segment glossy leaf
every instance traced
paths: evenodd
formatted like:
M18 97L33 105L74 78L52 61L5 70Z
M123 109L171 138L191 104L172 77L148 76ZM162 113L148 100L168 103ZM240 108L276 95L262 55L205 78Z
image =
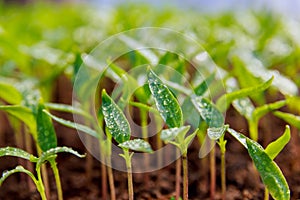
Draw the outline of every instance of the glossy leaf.
M16 168L8 171L3 172L2 176L0 180L0 187L4 181L11 175L15 173L25 173L30 176L37 186L37 181L33 174L28 170L25 169L21 166L17 166Z
M0 82L0 99L2 99L6 101L7 103L12 104L20 104L22 100L22 96L18 90L13 86L7 83Z
M266 82L259 85L231 92L224 95L219 98L216 104L217 108L222 109L222 111L225 111L233 101L237 99L246 97L263 91L270 87L274 78L272 77Z
M220 127L209 127L207 130L207 135L208 135L210 139L215 140L219 139L225 132L227 128L227 126L224 126L224 125Z
M31 133L33 133L35 136L36 130L36 121L33 115L31 110L29 108L19 105L12 105L10 106L0 106L0 110L2 110L13 116L17 118L26 124L29 128Z
M297 116L292 114L279 111L276 111L272 113L277 117L282 119L291 125L296 127L296 128L300 129L300 116Z
M118 143L122 143L129 140L130 138L131 130L128 122L125 116L121 110L116 104L111 97L107 94L105 90L103 90L102 93L102 110L106 126L112 136Z
M5 148L0 148L0 157L5 156L12 156L22 158L28 160L32 162L36 162L38 158L33 155L21 149L13 147L3 147Z
M211 128L219 128L223 126L224 122L224 118L222 114L208 99L201 97L193 97L192 100L192 102L195 107L204 121L206 122L210 129Z
M164 84L152 70L149 70L148 75L148 79L149 87L155 101L157 109L158 109L162 117L168 126L169 128L180 127L183 123L183 118L182 111L178 102L166 85Z
M86 157L84 156L86 155L82 155L78 153L78 152L68 147L57 147L50 149L42 153L42 154L38 159L37 164L37 168L41 166L43 163L56 156L57 156L58 153L69 153L74 155L80 158Z
M38 144L42 150L43 152L48 150L57 146L57 140L56 135L52 122L51 118L44 112L42 111L46 108L45 107L41 102L38 106L37 117L36 115L37 133L37 138Z
M98 133L87 126L85 126L81 124L79 124L66 120L53 115L46 110L43 110L44 114L45 113L52 118L52 119L65 126L71 128L81 131L90 135L97 138L99 137Z
M247 137L240 133L234 130L235 129L228 128L227 131L234 137L247 149L248 149L246 141L247 139Z
M265 151L269 156L272 160L276 158L276 157L282 150L287 144L290 140L291 136L290 129L289 125L288 127L287 125L285 131L282 136L277 139L273 142L268 145L265 150Z
M190 126L182 126L178 128L177 127L175 128L165 129L161 131L161 133L160 137L163 141L168 142L175 140L176 137L181 133L186 134L190 128Z
M132 140L126 141L118 145L119 147L132 150L142 152L149 153L153 152L153 151L150 145L147 141L140 139L136 139Z
M290 198L290 191L287 183L280 169L274 161L273 161L259 144L249 139L246 140L246 141L248 149L248 152L254 163L256 167L259 172L265 186L266 186L270 193L273 198L277 200L289 200Z

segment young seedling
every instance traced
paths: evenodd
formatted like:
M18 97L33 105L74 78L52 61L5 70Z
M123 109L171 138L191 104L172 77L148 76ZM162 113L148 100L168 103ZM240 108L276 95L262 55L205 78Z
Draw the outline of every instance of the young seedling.
M70 153L77 156L81 158L85 156L86 155L81 155L77 152L67 147L57 147L51 148L46 151L43 152L40 157L37 157L21 149L13 147L7 147L3 148L0 148L0 157L5 156L12 156L20 158L25 159L33 163L36 163L36 167L35 169L37 176L36 176L30 171L26 169L22 166L17 166L15 169L7 171L4 172L0 180L0 187L4 181L11 175L15 173L24 173L28 175L33 181L37 188L37 189L41 196L42 200L47 200L44 186L41 174L41 168L44 163L49 162L53 170L54 174L54 175L59 177L58 170L57 170L55 158L56 158L58 153L67 152L65 153ZM60 187L60 182L58 183L57 181L57 187ZM60 200L63 197L59 197ZM59 196L61 195L63 194L59 194Z
M132 177L132 169L131 160L134 153L132 151L130 154L129 150L140 151L140 152L151 153L152 149L149 143L143 140L139 139L130 140L131 132L129 124L125 116L121 110L116 104L111 97L110 98L104 89L102 92L102 110L104 118L106 125L106 131L107 137L112 137L119 145L123 150L123 154L120 154L121 157L123 157L126 163L128 179L128 189L129 199L132 200L134 199L134 195Z
M161 139L167 143L170 143L176 146L180 151L183 164L183 199L188 200L188 169L187 150L190 143L195 136L198 130L186 137L186 135L190 128L190 126L183 126L183 116L182 111L178 102L166 85L162 82L156 74L151 70L149 70L148 75L148 79L149 87L156 104L156 106L160 114L169 128L161 132ZM176 163L176 199L179 199L180 193L180 171L181 165L179 158Z
M275 141L271 143L264 149L256 142L252 140L230 128L226 130L233 136L247 149L249 154L253 161L261 177L264 184L271 195L275 200L290 200L290 192L289 187L285 179L285 178L280 169L277 165L273 160L280 152L289 141L290 139L290 130L289 126L286 126L286 129L283 135ZM268 199L267 196L265 196L265 199Z
M8 105L0 106L0 110L2 110L6 112L10 115L18 119L27 126L36 144L38 153L40 156L42 152L46 151L51 148L56 147L57 143L56 138L56 134L51 120L43 111L45 107L41 97L39 91L25 84L23 88L13 90L15 95L17 94L22 97L22 101L15 105ZM45 183L47 196L49 196L50 191L49 189L47 172L45 166L42 166L42 172ZM54 174L57 185L57 188L59 199L62 199L62 190L60 186L60 182L59 177L56 172ZM30 135L25 133L26 145L26 149L29 149L29 152L33 152L30 149L32 148L31 139ZM57 171L56 163L54 161L51 166L53 171ZM10 96L5 98L9 100ZM27 169L30 169L29 164Z
M192 98L192 101L195 107L200 114L201 118L205 121L208 126L207 133L210 139L215 141L218 140L218 143L220 147L221 153L221 179L222 195L222 199L226 199L226 165L225 161L226 143L227 142L224 138L224 134L227 128L228 127L224 125L224 118L221 112L207 99L202 97L196 96ZM215 172L214 147L212 147L211 158L211 197L214 198L215 182Z

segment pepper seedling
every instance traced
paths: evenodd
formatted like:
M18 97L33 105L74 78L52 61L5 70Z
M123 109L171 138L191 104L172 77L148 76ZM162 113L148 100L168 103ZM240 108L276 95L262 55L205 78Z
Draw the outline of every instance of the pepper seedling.
M284 134L275 141L271 143L264 150L261 145L240 133L239 133L233 129L229 128L227 130L230 134L236 138L247 150L255 165L259 173L264 184L270 193L272 197L276 200L290 200L290 192L289 187L285 178L280 169L277 165L273 160L280 152L289 141L290 139L290 129L287 125Z
M5 156L12 156L20 158L25 159L33 163L36 163L36 167L35 169L37 176L37 177L30 171L26 169L22 166L18 166L14 169L7 171L3 172L2 176L0 180L0 187L4 181L11 175L15 173L24 173L28 175L33 181L36 186L39 193L42 199L43 200L47 200L41 173L41 168L44 163L49 162L55 174L55 176L59 176L58 174L58 170L55 170L56 166L55 158L56 158L58 153L67 152L65 153L70 153L77 156L81 158L85 156L86 155L81 155L77 152L67 147L57 147L51 148L46 151L43 152L40 157L37 157L21 149L13 147L3 147L5 148L0 148L0 157ZM61 183L56 183L59 184Z
M132 200L134 199L133 185L132 178L132 167L131 160L134 153L128 151L131 150L138 151L147 153L151 153L153 151L149 143L141 139L136 139L130 140L131 130L128 122L125 116L122 111L104 89L102 92L102 110L104 118L106 125L106 131L107 137L113 138L123 150L123 154L120 154L121 157L123 157L126 163L128 179L128 189L129 199Z
M186 200L188 199L188 167L187 150L189 145L197 133L198 129L188 136L186 136L191 126L183 126L183 116L181 108L177 100L168 88L159 78L153 71L149 69L148 74L148 82L151 93L155 101L157 109L162 117L169 128L162 131L160 138L166 143L170 143L176 146L180 151L183 164L183 199ZM180 159L178 159L176 166L176 187L176 199L179 199L179 194L178 187L180 183Z

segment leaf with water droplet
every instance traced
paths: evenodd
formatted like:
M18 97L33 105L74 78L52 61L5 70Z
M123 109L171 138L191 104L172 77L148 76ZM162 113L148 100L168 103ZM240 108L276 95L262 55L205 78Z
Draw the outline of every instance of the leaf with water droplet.
M140 139L136 139L132 140L126 141L118 145L119 147L132 150L142 152L148 153L152 153L153 151L150 145L147 141Z
M183 118L182 111L178 102L166 85L162 82L156 74L151 70L149 70L148 75L148 79L149 87L155 101L156 105L157 108L165 122L168 126L169 128L180 127L183 123Z
M125 116L121 110L116 104L111 97L107 94L105 90L103 90L102 93L102 109L104 118L106 125L107 128L112 136L118 143L122 143L129 140L131 132L129 124Z
M39 104L37 110L36 120L37 128L37 138L38 144L42 150L43 152L48 150L57 146L57 140L56 135L51 118L44 112L43 111L45 108L44 104L40 103Z
M268 155L260 145L256 142L247 138L246 142L247 144L248 152L254 163L262 179L264 184L269 191L272 197L277 200L289 200L290 198L290 192L289 187L286 180L283 175L280 169L277 165Z
M221 127L211 127L207 129L207 133L210 139L215 140L219 139L224 133L228 127L229 126L224 126L224 125Z
M54 157L59 153L70 153L80 158L86 157L85 156L80 154L76 151L71 148L67 147L54 147L56 148L52 148L42 153L42 154L38 159L37 163L37 167L39 167L45 162Z
M215 72L211 74L206 78L197 86L195 87L194 91L197 96L201 96L207 91L209 86L213 81L215 78L216 73Z
M178 128L176 127L177 128L166 129L162 130L160 138L165 142L167 143L171 141L175 140L175 139L180 133L184 133L183 136L187 133L190 128L190 126L182 126Z
M21 166L17 166L16 168L8 171L4 171L0 180L0 187L4 181L11 175L15 173L25 173L31 177L33 181L37 184L37 181L33 174L28 170L25 169Z
M207 99L199 96L196 96L192 98L192 102L195 107L204 121L205 121L210 128L220 128L223 126L224 122L224 118L221 112Z
M36 162L37 158L31 154L21 149L13 147L3 147L5 148L0 148L0 157L5 156L12 156L22 158L28 160L32 162Z

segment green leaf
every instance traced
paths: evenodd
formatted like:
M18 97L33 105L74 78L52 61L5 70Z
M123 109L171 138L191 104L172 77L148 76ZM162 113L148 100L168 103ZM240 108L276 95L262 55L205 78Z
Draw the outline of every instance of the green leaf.
M78 114L86 117L91 118L91 117L88 113L83 110L70 105L65 104L51 103L44 103L45 107L51 110L53 110L65 112L74 114Z
M211 140L218 140L224 133L228 127L228 126L221 125L223 126L219 127L209 127L207 130L207 134Z
M280 101L278 101L273 103L267 104L264 105L256 108L253 113L253 117L255 121L259 120L261 117L269 112L280 108L286 105L286 101L284 100Z
M103 90L102 93L102 110L107 129L108 129L112 136L118 143L122 143L129 140L131 132L129 124L125 116L121 110L116 104L111 97L107 94L105 90Z
M37 138L38 144L42 150L43 152L48 150L57 146L57 140L56 135L52 122L51 118L44 112L42 111L46 108L45 107L41 102L38 106L37 117L36 115L37 133Z
M118 145L119 147L132 150L142 152L148 153L152 153L153 151L150 145L147 141L140 139L136 139L132 140L126 141Z
M188 147L196 135L199 130L200 129L196 129L193 133L187 136L184 140L185 146Z
M195 87L194 91L197 96L201 96L207 91L209 86L213 81L215 77L216 72L215 74L215 72L211 74L197 86Z
M20 104L22 100L22 96L20 92L13 86L9 84L1 82L0 83L0 98L6 101L7 103L12 104Z
M291 125L299 129L300 131L300 116L297 116L293 114L281 112L282 111L276 111L272 113L277 117L282 119Z
M290 140L291 137L290 128L287 124L285 131L282 136L278 138L278 139L271 143L266 147L265 151L269 156L272 160L276 158L276 157L282 150Z
M227 128L227 132L228 132L234 137L247 149L248 149L246 141L247 139L247 137L242 134L238 132L233 129L229 128Z
M98 133L87 126L85 126L81 124L79 124L66 120L53 115L46 110L43 110L44 114L45 113L52 118L52 119L65 126L71 128L84 132L94 137L99 138L99 137Z
M237 91L234 91L230 93L225 94L218 99L216 104L217 108L221 109L223 111L227 110L227 109L232 102L237 99L246 97L263 91L270 87L274 78L275 77L272 77L266 82L259 85L247 88L242 89Z
M146 111L149 112L156 114L159 114L157 115L161 114L157 111L158 110L154 108L142 103L138 102L136 102L130 101L129 103L130 105Z
M180 127L183 123L183 118L182 111L178 102L166 85L164 84L152 70L149 70L148 75L148 79L149 87L155 101L157 109L158 109L162 117L168 126L169 128Z
M252 114L255 109L254 105L253 104L249 98L247 97L239 99L233 101L232 104L235 109L248 120L250 120L252 118Z
M250 119L249 120L249 126L250 136L253 140L257 141L258 137L258 123L261 117L265 115L269 112L280 108L287 104L285 100L282 101L278 101L274 103L266 104L262 106L255 108Z
M199 96L196 96L192 98L192 102L195 107L204 121L205 121L210 128L220 128L223 126L224 122L224 118L221 112L207 99Z
M190 127L191 126L182 126L178 128L177 127L175 128L165 129L161 131L161 133L160 138L164 141L168 143L169 142L175 140L175 139L180 133L184 133L184 135L189 131Z
M36 162L38 158L31 154L21 149L13 147L3 147L5 148L0 148L0 157L5 156L12 156L22 158L28 160L32 162Z
M58 153L69 153L74 155L80 158L82 158L86 156L80 154L76 151L68 147L56 147L51 149L50 149L42 153L42 154L38 159L37 164L37 168L38 168L45 162L52 158L57 156Z
M13 116L17 118L26 124L30 130L31 134L32 132L35 138L36 132L36 121L33 115L31 110L29 108L19 105L11 105L7 106L0 106L0 110L2 110Z
M30 171L25 169L21 166L17 166L16 168L8 171L3 172L2 176L0 180L0 187L4 181L11 175L15 173L25 173L30 176L37 186L38 185L37 182L38 184L38 182L34 176Z
M263 182L266 187L269 191L272 197L277 200L289 200L290 198L290 192L289 187L280 169L274 161L273 161L259 144L249 139L246 140L246 141L248 149L248 152L261 176Z

